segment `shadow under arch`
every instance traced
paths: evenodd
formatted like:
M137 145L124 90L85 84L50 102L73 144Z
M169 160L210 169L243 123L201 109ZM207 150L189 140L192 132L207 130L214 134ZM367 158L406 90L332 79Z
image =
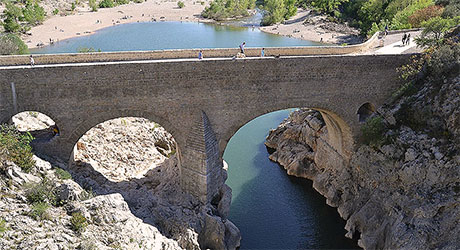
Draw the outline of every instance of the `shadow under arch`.
M348 161L352 155L354 142L352 130L346 121L336 113L327 109L315 106L304 105L299 107L274 108L266 109L262 111L249 113L245 116L241 116L234 124L232 124L228 130L224 132L220 142L221 152L221 158L228 143L232 136L243 126L260 116L281 110L301 108L308 108L317 111L319 111L326 125L328 133L328 143L334 150L346 160Z

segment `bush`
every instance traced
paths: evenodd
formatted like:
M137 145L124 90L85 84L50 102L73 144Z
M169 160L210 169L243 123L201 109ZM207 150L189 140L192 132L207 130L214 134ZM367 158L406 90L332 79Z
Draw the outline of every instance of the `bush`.
M29 211L29 216L35 219L36 220L49 220L51 219L50 216L47 211L50 206L48 203L44 202L38 202L33 204L30 213Z
M6 221L2 218L0 218L0 235L1 237L3 233L7 231Z
M23 29L19 22L23 17L22 9L10 2L8 2L4 11L3 12L2 18L4 18L3 22L2 24L6 32L18 32L23 31Z
M55 8L52 13L54 14L52 15L57 15L59 13L59 9Z
M26 184L26 190L25 195L27 199L28 202L32 204L35 203L45 203L56 204L56 197L54 185L47 179L45 177L40 183L34 184Z
M433 5L433 1L431 0L417 0L410 5L403 9L403 10L396 13L391 22L391 29L395 30L402 29L407 29L411 28L411 25L408 20L410 16L416 12L416 11L427 7Z
M98 8L98 6L96 2L96 0L89 0L89 7L90 7L92 12L96 12Z
M70 179L72 178L71 174L67 171L60 168L56 168L56 174L59 179L63 180Z
M422 23L422 26L426 29L424 29L419 37L415 39L417 45L422 46L440 46L444 41L444 37L447 32L452 28L459 24L460 24L460 17L452 18L448 18L436 17Z
M185 6L184 2L180 1L179 0L177 4L179 8L184 8Z
M86 219L80 212L77 212L72 214L72 218L70 219L72 231L73 229L75 232L82 233L85 229L87 227L88 223Z
M14 162L18 166L25 172L30 172L35 164L33 157L32 149L30 143L34 138L28 133L23 134L18 131L14 126L10 125L0 125L0 152L5 159Z
M24 54L28 54L29 52L27 45L15 34L7 34L5 35L0 35L0 55L5 55Z
M251 9L255 7L255 0L215 0L210 3L210 6L205 8L202 13L201 13L203 17L213 19L218 21L223 20L228 18L232 18L240 16L248 16L249 14L246 9Z
M116 5L118 5L129 4L130 0L115 0Z
M366 121L362 128L363 140L364 143L371 146L379 146L383 144L385 140L384 131L385 133L385 126L383 118L380 116L374 116Z
M99 8L111 8L115 6L115 4L113 0L102 0L99 4Z
M45 12L43 8L39 6L38 2L32 1L28 1L25 7L22 11L23 13L23 19L30 24L35 25L40 24L44 21L46 12Z
M427 73L431 75L434 80L442 80L443 77L450 75L458 75L460 70L460 43L454 43L450 44L448 43L442 45L435 50L433 52L430 56L428 60L427 67Z
M426 21L430 19L441 15L442 14L444 9L441 6L433 5L416 11L407 19L412 28L418 27L417 28L421 26L422 22Z

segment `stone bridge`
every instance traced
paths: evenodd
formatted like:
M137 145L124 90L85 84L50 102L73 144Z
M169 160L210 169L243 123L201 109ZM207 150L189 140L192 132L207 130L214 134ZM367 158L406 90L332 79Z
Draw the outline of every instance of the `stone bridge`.
M71 159L74 147L81 136L97 124L119 117L142 117L157 122L173 135L177 143L177 151L183 188L204 202L210 201L226 178L223 169L222 156L228 142L238 129L256 117L277 110L305 107L320 111L328 127L329 143L344 160L348 159L359 141L361 124L358 113L363 115L377 107L398 88L400 83L395 68L409 61L407 55L343 55L339 56L295 56L239 59L219 58L199 60L195 59L180 59L54 64L32 66L0 66L0 120L5 123L15 114L24 111L36 111L46 114L55 121L60 133L38 149L41 153L66 159Z

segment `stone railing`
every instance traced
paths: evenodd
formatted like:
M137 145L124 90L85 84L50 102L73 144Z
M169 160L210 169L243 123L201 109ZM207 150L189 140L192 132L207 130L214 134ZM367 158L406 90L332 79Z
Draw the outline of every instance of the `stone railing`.
M87 62L101 62L124 61L149 60L168 59L193 58L198 58L199 49L178 49L176 50L135 51L118 52L73 53L57 54L37 54L33 55L35 63L36 64L84 63ZM376 46L378 39L378 32L367 41L360 44L345 46L316 46L294 47L269 47L265 48L265 56L293 56L316 55L340 55L364 52L370 48ZM203 49L203 58L230 58L235 56L239 52L239 48L218 48L214 49ZM0 65L28 65L30 60L28 55L16 55L12 56L0 56ZM245 53L247 57L256 57L260 56L261 48L246 48Z

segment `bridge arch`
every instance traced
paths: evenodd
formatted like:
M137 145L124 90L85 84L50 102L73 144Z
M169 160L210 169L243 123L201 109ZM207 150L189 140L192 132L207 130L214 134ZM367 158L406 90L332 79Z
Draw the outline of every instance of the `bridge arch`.
M226 147L232 136L242 127L256 118L276 111L288 109L303 108L308 108L314 110L319 111L326 125L328 133L328 142L335 150L339 154L345 159L348 160L351 155L352 149L353 151L354 141L352 131L350 125L339 115L337 113L325 108L317 107L309 105L302 105L297 107L275 108L269 108L261 110L257 112L252 112L239 117L223 134L219 143L221 150L221 156L222 158Z
M176 144L173 136L159 124L153 121L139 117L121 117L105 121L93 127L79 139L74 148L69 167L78 172L95 171L104 176L108 180L112 182L117 182L128 181L133 178L140 179L145 177L147 173L162 166L162 163L176 153Z
M68 145L67 147L71 146L71 150L69 152L68 158L70 161L73 160L73 150L79 139L91 129L99 124L103 123L103 122L119 118L128 117L133 117L144 118L148 120L156 123L163 127L167 132L171 134L176 142L176 153L179 159L180 157L180 150L184 140L182 136L182 133L165 118L152 112L143 111L139 110L117 110L109 112L101 112L96 115L89 115L85 116L82 120L76 127L73 131L62 131L63 136L68 134L68 138L66 141Z

